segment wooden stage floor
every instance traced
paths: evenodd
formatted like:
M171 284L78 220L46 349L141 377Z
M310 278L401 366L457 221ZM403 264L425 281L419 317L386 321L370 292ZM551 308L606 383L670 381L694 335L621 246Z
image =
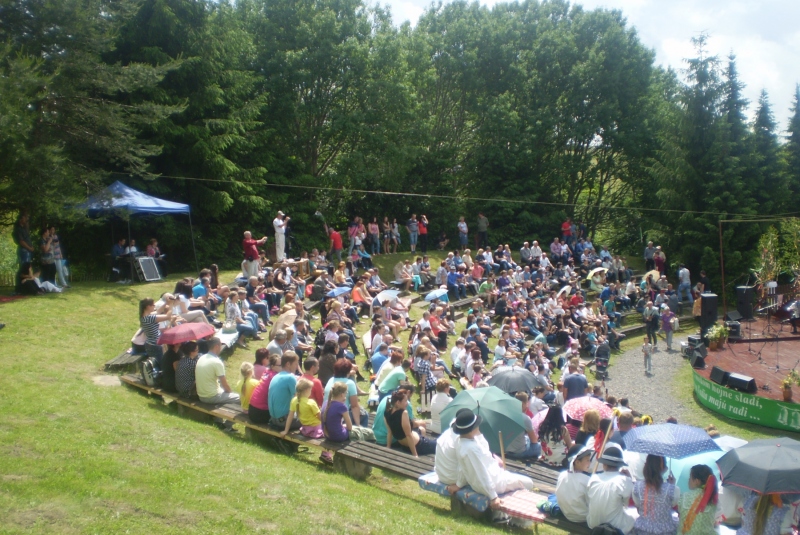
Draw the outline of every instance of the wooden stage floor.
M759 391L755 395L779 401L783 401L782 387L781 383L791 369L800 370L800 334L793 334L791 325L772 320L769 330L767 320L762 317L750 322L741 322L741 338L736 341L731 341L720 351L708 351L705 369L694 370L704 377L709 378L713 367L718 366L726 371L738 373L754 378ZM800 387L794 386L795 399L800 398Z

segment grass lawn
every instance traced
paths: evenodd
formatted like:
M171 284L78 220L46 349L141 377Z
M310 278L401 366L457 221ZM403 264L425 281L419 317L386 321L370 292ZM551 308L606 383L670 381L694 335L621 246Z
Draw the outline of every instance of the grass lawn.
M311 533L318 534L411 532L424 533L496 533L495 528L450 515L448 500L419 489L416 483L376 472L363 484L333 472L316 461L316 454L282 455L228 435L213 427L178 416L174 408L122 386L100 386L94 379L114 377L102 373L102 364L124 350L137 326L138 299L172 290L173 282L126 286L98 283L77 284L67 293L15 301L0 306L0 320L8 325L0 333L3 346L0 368L4 380L0 406L4 421L0 429L0 533ZM252 359L257 343L252 342L250 351L237 350L227 358L228 379L236 384L240 362ZM542 533L562 533L543 526Z

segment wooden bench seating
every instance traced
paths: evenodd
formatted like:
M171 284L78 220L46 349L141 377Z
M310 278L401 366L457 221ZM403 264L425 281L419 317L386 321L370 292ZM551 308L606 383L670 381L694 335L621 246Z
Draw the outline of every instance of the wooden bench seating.
M336 470L359 480L367 479L373 467L406 479L418 480L420 476L434 471L434 455L415 457L399 449L389 449L382 445L370 442L332 442L325 439L312 439L295 432L281 437L279 432L266 425L252 423L238 404L211 405L195 400L185 399L156 387L147 386L139 375L129 374L119 377L124 384L168 401L173 400L177 405L180 414L205 423L218 419L239 424L245 427L247 437L252 441L266 445L285 453L296 453L300 446L313 447L334 452L333 463ZM530 466L508 460L507 465L509 470L529 476L540 491L547 494L554 493L558 472L548 466L537 464ZM591 532L585 525L574 524L562 519L547 518L545 522L572 533L587 535ZM374 413L370 413L370 425L374 419Z

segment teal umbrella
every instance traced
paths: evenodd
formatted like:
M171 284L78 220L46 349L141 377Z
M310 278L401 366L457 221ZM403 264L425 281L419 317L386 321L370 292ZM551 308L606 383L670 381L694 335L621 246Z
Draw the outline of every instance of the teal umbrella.
M489 444L491 451L500 455L499 432L502 432L504 447L508 447L510 443L525 431L524 418L528 417L522 412L520 401L496 387L491 386L486 388L477 388L460 392L455 398L440 414L442 429L449 427L459 409L466 408L470 409L482 418L480 429Z

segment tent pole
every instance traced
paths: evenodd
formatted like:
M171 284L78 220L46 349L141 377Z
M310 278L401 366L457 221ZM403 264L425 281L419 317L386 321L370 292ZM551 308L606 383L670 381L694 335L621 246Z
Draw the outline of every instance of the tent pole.
M190 230L194 255L196 267L196 270L199 274L199 264L197 258L195 243L193 231L193 226L192 221L191 214L189 211L188 216L189 214Z
M130 250L131 246L131 237L130 222L131 216L129 213L128 220L128 246L129 250L128 259L130 266L131 280L130 278L131 284L134 280L134 267L133 252Z

